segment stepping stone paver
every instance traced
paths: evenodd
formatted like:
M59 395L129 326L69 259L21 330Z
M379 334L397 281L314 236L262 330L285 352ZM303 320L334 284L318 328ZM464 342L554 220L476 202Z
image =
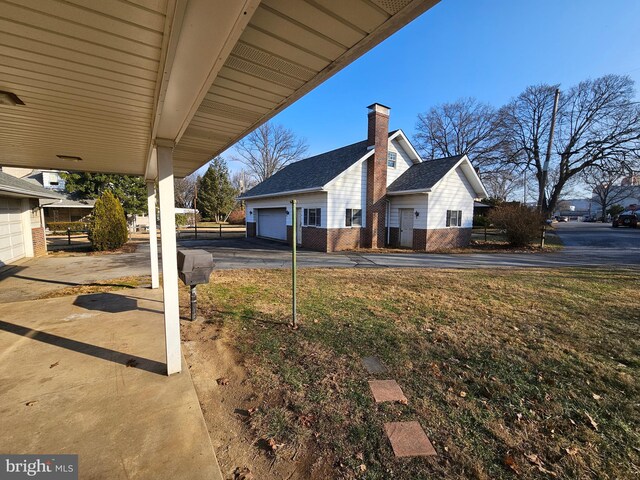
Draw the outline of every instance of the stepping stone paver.
M369 385L376 403L387 402L395 402L397 401L406 404L408 401L401 388L395 380L370 380Z
M396 457L431 456L437 456L436 452L427 436L418 421L411 421L409 422L390 422L384 424L384 428L393 450Z
M362 357L361 361L366 370L371 374L378 374L387 372L387 369L381 362L377 357L371 356L366 357Z

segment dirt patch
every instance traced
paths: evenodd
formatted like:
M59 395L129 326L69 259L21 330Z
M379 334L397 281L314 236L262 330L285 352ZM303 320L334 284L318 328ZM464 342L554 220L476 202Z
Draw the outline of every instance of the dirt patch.
M184 351L194 382L216 454L225 478L238 479L242 478L265 479L304 479L323 480L331 477L321 460L313 454L313 441L289 445L280 444L273 436L258 436L253 425L263 414L266 406L284 400L274 398L279 394L258 389L248 378L248 372L239 352L232 346L236 340L221 323L200 321L194 322L184 321L181 328Z

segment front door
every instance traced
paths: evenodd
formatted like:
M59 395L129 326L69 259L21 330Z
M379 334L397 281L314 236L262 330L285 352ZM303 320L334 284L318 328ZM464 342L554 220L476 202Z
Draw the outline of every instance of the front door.
M403 247L413 248L413 229L414 209L400 209L400 245Z
M302 212L302 208L297 208L296 211L296 243L299 245L303 244L302 243L302 221L303 217Z

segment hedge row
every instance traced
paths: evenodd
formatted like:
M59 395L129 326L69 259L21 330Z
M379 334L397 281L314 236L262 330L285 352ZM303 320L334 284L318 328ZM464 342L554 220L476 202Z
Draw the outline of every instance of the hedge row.
M69 228L72 232L83 232L88 231L89 224L85 222L50 222L45 226L54 233L66 233Z

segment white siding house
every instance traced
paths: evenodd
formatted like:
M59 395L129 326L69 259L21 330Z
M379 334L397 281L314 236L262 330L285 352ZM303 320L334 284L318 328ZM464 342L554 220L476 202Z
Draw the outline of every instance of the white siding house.
M423 162L401 129L388 133L388 107L376 104L369 107L369 139L291 164L241 196L246 206L247 235L292 242L291 199L297 200L297 240L303 247L324 251L379 247L384 245L399 246L421 250L433 250L463 245L470 241L474 200L486 197L486 191L467 157L459 156Z

